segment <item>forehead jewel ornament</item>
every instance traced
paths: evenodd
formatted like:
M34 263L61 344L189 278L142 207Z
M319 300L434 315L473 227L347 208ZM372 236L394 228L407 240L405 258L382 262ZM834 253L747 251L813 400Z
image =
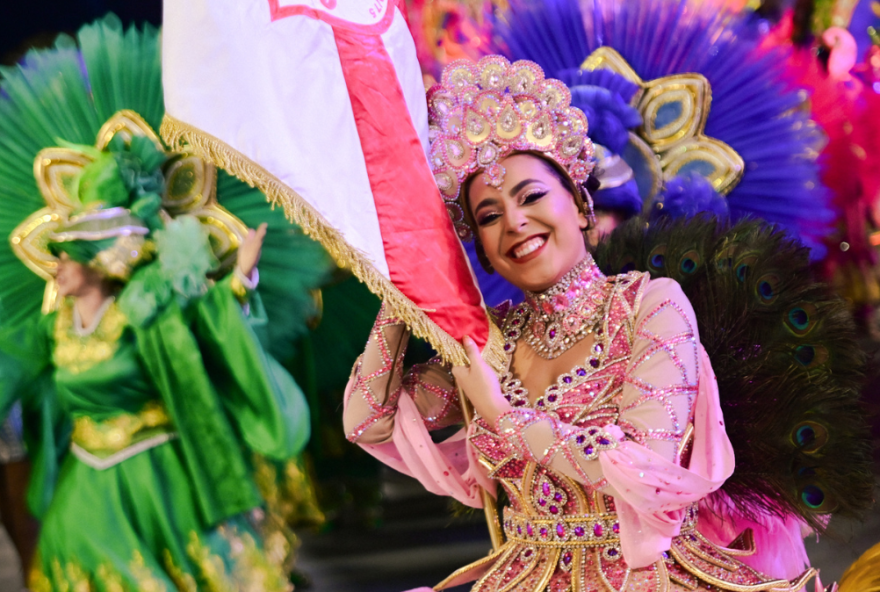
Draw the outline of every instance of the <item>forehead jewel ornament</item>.
M464 240L472 240L473 232L466 222L460 201L461 186L471 174L481 171L484 182L497 188L503 183L505 170L499 161L515 152L527 151L540 153L560 165L578 186L585 182L594 166L594 147L587 135L588 122L582 110L570 105L571 96L567 87L556 79L545 79L542 69L534 62L523 60L511 64L505 57L495 55L485 57L475 63L467 60L455 60L444 69L440 82L428 91L430 162L435 179L458 234Z

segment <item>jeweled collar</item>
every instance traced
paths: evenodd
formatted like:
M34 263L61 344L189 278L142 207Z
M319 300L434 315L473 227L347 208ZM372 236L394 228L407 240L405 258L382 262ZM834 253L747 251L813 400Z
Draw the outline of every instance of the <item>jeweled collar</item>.
M555 285L540 293L526 292L526 299L519 309L523 324L520 335L524 336L526 341L538 355L546 359L555 359L587 336L601 319L604 313L605 296L604 291L595 289L605 283L606 278L596 265L591 255L587 254L585 258L564 275Z

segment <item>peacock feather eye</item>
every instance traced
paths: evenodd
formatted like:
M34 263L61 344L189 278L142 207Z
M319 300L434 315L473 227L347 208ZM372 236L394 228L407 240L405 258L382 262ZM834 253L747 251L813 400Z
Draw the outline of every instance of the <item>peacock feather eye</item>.
M700 254L695 250L691 249L680 258L679 268L683 274L689 275L693 274L699 267L702 261Z
M731 269L734 265L737 249L734 245L729 247L722 249L716 257L715 260L717 270L722 272Z
M805 367L810 366L815 359L815 348L810 345L801 345L796 348L795 353L795 359Z
M661 244L654 248L648 257L649 269L653 271L660 271L665 268L666 250L666 244Z
M763 304L770 304L776 300L779 293L779 287L780 279L776 274L769 273L762 276L758 279L755 286L758 299Z
M810 508L815 510L821 508L825 501L825 495L822 489L815 485L808 485L802 488L800 498Z
M801 303L792 308L785 314L784 321L788 329L797 336L805 336L812 330L818 318L816 307L808 303Z
M801 330L805 329L808 325L809 321L809 315L803 308L797 307L799 308L792 309L789 313L789 319L793 326L798 329Z
M735 265L734 270L736 277L741 283L745 282L752 267L758 261L758 257L753 252L740 258Z
M792 431L792 438L793 442L802 452L810 454L814 453L821 449L828 441L828 431L822 424L815 421L807 421L799 423ZM801 469L801 476L809 476L803 474L805 469Z
M811 369L822 365L828 358L828 354L827 349L822 346L816 346L805 344L796 347L794 351L794 359L806 369Z
M627 254L620 258L617 265L618 272L617 273L621 274L625 274L636 270L636 266L634 258L631 254Z

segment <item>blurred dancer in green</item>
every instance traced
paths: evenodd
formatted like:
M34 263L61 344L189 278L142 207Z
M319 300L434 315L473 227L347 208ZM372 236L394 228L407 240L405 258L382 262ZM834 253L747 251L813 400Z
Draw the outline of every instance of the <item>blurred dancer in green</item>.
M297 456L309 437L308 408L295 382L263 348L257 334L273 351L286 349L283 341L303 327L312 303L309 293L329 270L324 253L268 209L265 198L191 155L168 153L152 128L161 120L162 108L157 31L123 30L117 19L110 18L80 30L77 44L63 36L52 50L28 54L20 68L3 70L0 97L0 232L10 238L0 252L0 419L20 399L27 449L34 466L28 496L29 507L43 523L29 584L35 592L62 591L287 590L293 537L266 515L254 477L254 459L284 462ZM284 301L288 311L268 316L256 288L260 280L257 266L265 239L263 289L267 306Z

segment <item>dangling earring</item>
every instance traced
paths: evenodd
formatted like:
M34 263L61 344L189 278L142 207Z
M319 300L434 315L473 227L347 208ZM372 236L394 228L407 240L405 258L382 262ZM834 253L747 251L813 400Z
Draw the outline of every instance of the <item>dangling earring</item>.
M591 229L596 228L596 219L594 209L593 201L589 193L584 186L579 186L584 212L587 219L587 226L582 231L585 246L588 252L592 252L596 245L595 245L591 236Z
M479 262L484 271L489 274L494 274L495 271L486 255L483 247L479 239L474 238L475 249L477 256Z
M596 219L593 201L590 194L585 187L581 186L579 187L584 207L584 213L587 219L588 224L586 229L583 231L587 231L596 226Z

